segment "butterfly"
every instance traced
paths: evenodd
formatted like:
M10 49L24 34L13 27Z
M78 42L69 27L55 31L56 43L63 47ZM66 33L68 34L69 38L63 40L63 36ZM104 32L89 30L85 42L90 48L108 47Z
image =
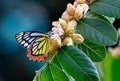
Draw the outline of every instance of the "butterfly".
M44 61L44 60L47 56L48 50L49 50L50 42L50 33L42 33L37 31L33 31L29 32L31 31L25 31L27 32L23 32L17 33L15 37L17 42L22 46L28 50L27 57L29 57L29 59L35 61L39 62Z

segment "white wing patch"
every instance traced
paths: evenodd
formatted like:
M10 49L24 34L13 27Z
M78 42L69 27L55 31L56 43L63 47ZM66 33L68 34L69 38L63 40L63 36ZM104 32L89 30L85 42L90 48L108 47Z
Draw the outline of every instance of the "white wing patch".
M31 36L43 36L43 34L41 33L32 33Z
M16 35L16 39L19 44L26 48L27 48L37 39L43 36L44 34L39 32L35 32L33 31L31 32L21 32L17 34Z

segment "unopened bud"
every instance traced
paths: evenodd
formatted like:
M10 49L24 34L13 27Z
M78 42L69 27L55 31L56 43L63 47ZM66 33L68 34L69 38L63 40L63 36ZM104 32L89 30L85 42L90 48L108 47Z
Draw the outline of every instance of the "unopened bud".
M50 55L51 53L55 53L61 46L61 38L59 36L51 40L49 50Z
M73 34L72 36L72 40L76 43L81 43L85 40L84 39L80 34Z
M78 3L74 2L74 4L73 4L75 8L77 7Z
M65 30L67 27L66 21L62 19L59 19L60 24L63 30Z
M69 3L67 6L67 11L70 16L73 16L75 12L75 7L71 4Z
M70 46L68 45L73 45L73 42L71 37L66 37L63 41L64 45Z
M79 4L83 4L86 3L86 0L77 0L75 1Z
M69 21L67 26L68 26L65 31L66 34L68 35L72 35L74 32L75 26L76 28L77 22L74 20L70 20L72 21Z
M52 21L52 25L55 27L60 23L58 21L54 21L53 23Z
M67 11L66 11L62 14L61 18L67 22L69 22L72 18L73 17L69 15Z
M75 12L74 16L76 20L78 20L83 17L83 13L82 9L80 5L79 4L75 10Z
M68 27L76 27L77 23L77 21L73 20L72 20L68 22Z
M70 27L65 30L66 34L67 35L72 36L72 35L74 32L74 28L72 27Z
M90 4L96 0L86 0L86 3L89 4Z
M81 9L83 13L84 16L86 14L89 8L88 4L79 4L80 7L81 5Z

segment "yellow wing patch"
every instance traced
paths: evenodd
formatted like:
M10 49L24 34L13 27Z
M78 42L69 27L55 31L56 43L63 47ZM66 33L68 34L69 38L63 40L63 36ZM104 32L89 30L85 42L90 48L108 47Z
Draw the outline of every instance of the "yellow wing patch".
M50 44L50 39L48 37L44 36L40 38L35 41L32 46L33 47L32 52L33 55L40 55L47 54L48 53L48 49Z

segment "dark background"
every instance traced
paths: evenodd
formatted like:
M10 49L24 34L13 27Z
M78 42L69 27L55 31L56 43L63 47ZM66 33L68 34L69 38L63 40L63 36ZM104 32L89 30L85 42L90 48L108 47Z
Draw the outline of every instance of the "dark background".
M21 31L37 30L38 31L46 32L50 31L51 27L52 27L51 22L54 21L58 20L58 18L60 18L62 13L63 13L66 8L66 6L68 2L73 3L74 0L0 0L0 81L32 81L33 78L35 74L35 71L39 69L44 63L40 63L29 61L29 60L26 55L27 51L27 50L20 46L15 40L15 34ZM120 27L120 20L118 19L117 18L113 25L117 28Z

